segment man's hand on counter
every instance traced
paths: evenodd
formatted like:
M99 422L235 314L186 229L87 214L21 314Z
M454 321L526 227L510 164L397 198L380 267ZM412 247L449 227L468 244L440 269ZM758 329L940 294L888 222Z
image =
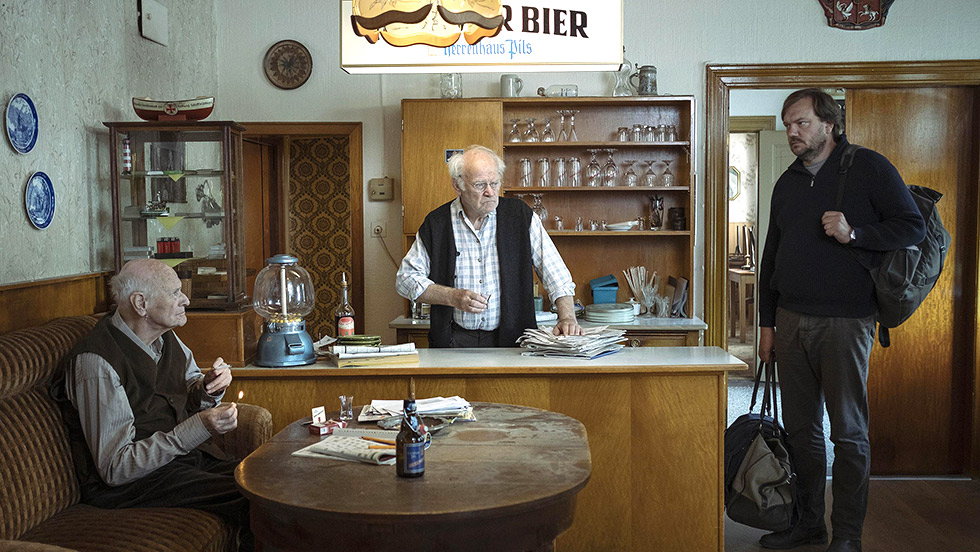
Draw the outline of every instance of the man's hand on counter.
M564 296L555 300L559 318L552 332L556 335L582 335L582 329L575 316L574 307L574 301L572 296Z

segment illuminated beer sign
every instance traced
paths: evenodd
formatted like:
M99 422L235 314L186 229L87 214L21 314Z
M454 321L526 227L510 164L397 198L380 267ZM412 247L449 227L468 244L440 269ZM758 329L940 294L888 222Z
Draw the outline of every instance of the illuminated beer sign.
M350 73L425 72L538 71L617 70L622 60L622 1L598 2L591 0L532 0L522 3L505 0L342 0L341 5L341 67Z

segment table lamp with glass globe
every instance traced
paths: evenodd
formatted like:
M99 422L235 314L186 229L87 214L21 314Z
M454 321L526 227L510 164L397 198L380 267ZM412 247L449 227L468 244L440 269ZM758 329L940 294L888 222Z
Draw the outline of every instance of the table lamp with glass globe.
M311 312L315 302L314 289L309 273L299 265L296 257L280 254L266 259L267 266L260 271L255 280L253 304L256 312L265 319L263 331L258 343L255 364L267 367L283 367L313 364L316 358L312 340L305 327L304 317Z

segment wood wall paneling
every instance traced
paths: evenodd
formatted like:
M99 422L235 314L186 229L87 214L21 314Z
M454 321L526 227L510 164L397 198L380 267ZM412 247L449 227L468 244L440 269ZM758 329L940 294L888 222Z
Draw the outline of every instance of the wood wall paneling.
M894 164L907 183L926 186L945 194L937 205L945 226L954 237L943 274L931 293L912 318L891 332L892 347L873 349L869 379L869 402L872 414L871 438L873 443L872 470L879 474L962 473L965 435L961 421L969 417L971 377L967 359L963 356L964 330L968 336L973 330L955 322L970 318L972 300L963 300L976 294L975 279L954 267L975 265L976 236L975 209L968 203L972 146L968 137L977 124L971 115L975 89L968 87L848 90L848 137L855 144L870 144ZM874 113L874 117L852 117L862 113ZM910 416L909 404L915 404L915 416Z
M108 311L110 298L108 284L111 272L95 272L80 275L17 283L0 286L0 334L14 330L41 324L60 317L92 314Z

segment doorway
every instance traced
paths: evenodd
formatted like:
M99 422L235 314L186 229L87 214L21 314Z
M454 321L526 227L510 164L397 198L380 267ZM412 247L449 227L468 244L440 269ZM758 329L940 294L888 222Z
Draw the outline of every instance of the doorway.
M865 145L883 150L902 172L920 174L914 166L924 159L931 168L935 160L952 170L935 172L937 184L955 200L940 207L945 222L951 219L958 230L954 236L957 259L946 266L947 291L935 293L938 313L924 315L919 323L901 327L907 348L900 352L892 348L889 354L872 358L872 370L878 377L869 378L869 400L872 412L872 448L880 452L873 459L872 471L876 474L939 474L980 472L980 435L980 409L978 401L977 327L969 322L977 316L977 227L980 150L977 126L980 98L980 59L971 61L737 66L708 66L707 73L706 209L705 318L709 325L706 343L724 346L726 341L727 281L725 274L726 259L727 210L723 209L727 185L727 144L730 89L824 87L867 91L866 114L887 105L880 95L902 107L890 118L860 117L861 109L848 109L848 130L879 139L912 135L908 143L930 144L929 151L916 156L898 138L883 146L862 137ZM929 137L909 131L909 125L928 123ZM909 404L917 405L914 416L908 408ZM915 160L895 162L904 155ZM934 351L937 345L943 353L937 358ZM933 336L938 327L942 338ZM918 392L925 383L926 393Z
M244 164L245 210L251 221L246 232L246 259L253 274L265 266L265 259L279 252L298 257L300 265L310 273L316 298L314 309L306 318L307 330L314 339L334 333L334 311L339 303L341 273L346 272L354 311L363 315L355 318L355 332L364 333L364 293L362 199L362 131L360 123L295 123L262 122L245 124L243 155Z

